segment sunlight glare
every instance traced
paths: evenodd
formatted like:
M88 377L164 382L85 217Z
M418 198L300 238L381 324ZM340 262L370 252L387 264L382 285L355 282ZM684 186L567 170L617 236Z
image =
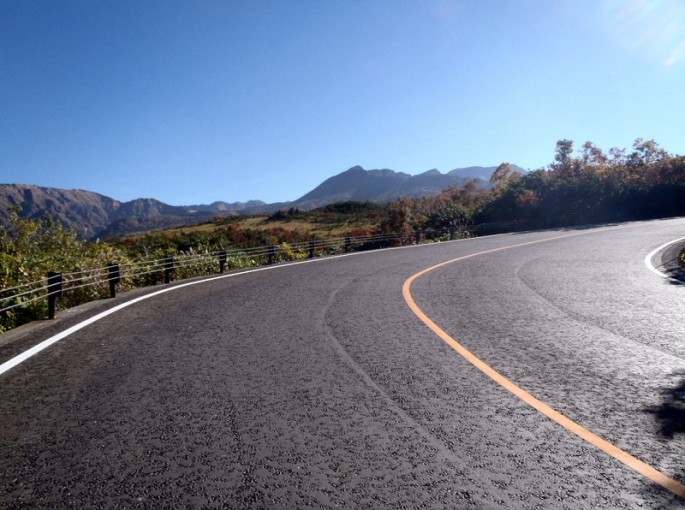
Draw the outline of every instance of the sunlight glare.
M655 61L665 66L674 66L685 59L685 3L678 0L602 0L602 13L610 37L615 43L639 57L651 61Z

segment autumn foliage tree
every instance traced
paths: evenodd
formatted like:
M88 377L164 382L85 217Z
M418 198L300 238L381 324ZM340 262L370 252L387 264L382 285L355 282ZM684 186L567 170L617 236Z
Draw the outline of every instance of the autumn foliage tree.
M654 141L639 138L633 143L632 150L612 148L607 154L591 142L586 142L578 153L574 153L572 140L557 141L554 161L546 168L535 171L503 185L496 186L490 200L475 216L481 222L496 221L523 220L532 228L562 226L593 223L657 218L685 214L685 157L669 154ZM504 167L499 173L506 173Z

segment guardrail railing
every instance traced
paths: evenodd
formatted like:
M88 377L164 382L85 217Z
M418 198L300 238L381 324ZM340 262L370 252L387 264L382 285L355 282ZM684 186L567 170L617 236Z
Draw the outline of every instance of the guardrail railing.
M312 240L306 242L225 250L203 253L184 253L157 259L139 261L122 264L113 261L102 267L63 272L56 269L48 273L46 278L6 288L0 289L0 314L4 314L40 301L47 303L47 317L54 320L57 310L57 299L66 296L71 297L70 304L79 304L95 299L107 297L115 297L120 283L129 288L136 288L172 282L177 274L177 279L225 272L227 268L249 265L265 265L280 262L333 254L434 241L517 230L521 222L501 222L471 226L467 229L433 230L417 230L411 234L399 234L391 233Z

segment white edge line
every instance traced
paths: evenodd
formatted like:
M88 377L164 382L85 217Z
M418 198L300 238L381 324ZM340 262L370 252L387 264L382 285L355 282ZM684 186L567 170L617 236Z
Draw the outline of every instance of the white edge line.
M0 375L1 375L47 348L59 341L84 328L104 318L138 302L169 292L190 286L227 278L235 277L247 274L275 269L351 256L377 253L381 250L371 250L337 255L287 263L278 265L256 268L223 275L205 278L168 287L139 297L113 307L79 323L47 339L0 365ZM450 241L416 245L411 245L383 249L387 251L440 245L447 243L467 242L482 238L475 237ZM496 234L488 237L497 237L509 234Z
M653 258L657 253L671 245L681 241L685 240L685 237L681 237L681 238L670 241L658 247L651 252L645 257L644 262L648 269L659 276L675 283L685 284L685 281L675 278L658 270L653 264L652 261Z
M227 278L235 277L247 274L304 264L328 260L350 256L376 253L380 250L371 250L318 258L246 270L223 275L205 278L168 287L139 297L113 307L79 323L47 339L0 365L0 376L6 372L52 345L89 325L138 302L169 292L190 286ZM479 238L469 238L428 244L403 246L384 249L392 250L422 247L443 244L447 242L461 242Z
M221 279L283 267L302 264L324 259L315 259L311 260L294 262L286 265L263 267L217 276L180 284L165 288L139 297L113 307L79 323L41 342L33 347L9 360L0 365L0 376L4 373L50 346L93 323L136 303L169 292L184 288L190 286Z

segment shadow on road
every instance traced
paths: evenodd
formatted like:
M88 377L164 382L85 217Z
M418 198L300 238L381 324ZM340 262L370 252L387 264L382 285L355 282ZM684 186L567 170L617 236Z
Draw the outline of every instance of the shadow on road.
M663 272L667 277L666 282L668 285L672 285L679 286L685 285L685 268L681 267L670 267L666 266L665 268L661 268Z
M673 274L669 274L669 276L666 280L666 285L681 286L685 285L685 271L681 271Z
M658 425L660 434L665 438L672 439L677 434L685 434L685 372L675 372L674 376L680 378L680 381L674 386L663 391L662 396L662 402L659 406L647 408L646 411L654 415Z
M685 434L685 371L681 371L672 373L675 383L673 386L667 388L662 391L662 400L660 405L646 408L645 412L653 414L657 423L659 434L667 440L673 440L677 434ZM674 500L666 508L683 508L683 499L674 496ZM676 476L682 483L685 478L685 473L680 473L680 476ZM655 485L650 487L650 492L661 490Z
M665 275L667 276L666 283L672 285L681 285L685 284L685 268L681 264L680 252L685 248L685 243L679 242L668 247L661 253L654 257L657 269Z

